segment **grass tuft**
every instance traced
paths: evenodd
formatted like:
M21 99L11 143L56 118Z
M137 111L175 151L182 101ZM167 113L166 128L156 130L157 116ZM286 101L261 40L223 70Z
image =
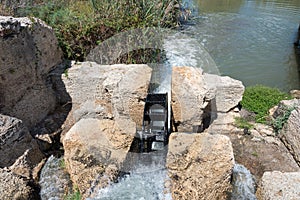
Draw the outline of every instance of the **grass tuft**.
M255 118L256 122L261 123L266 123L268 118L269 112L270 109L276 105L282 100L292 99L290 95L280 91L279 89L269 87L260 85L256 85L256 86L247 87L243 96L243 101L242 99L241 105L246 109L255 113L256 114Z

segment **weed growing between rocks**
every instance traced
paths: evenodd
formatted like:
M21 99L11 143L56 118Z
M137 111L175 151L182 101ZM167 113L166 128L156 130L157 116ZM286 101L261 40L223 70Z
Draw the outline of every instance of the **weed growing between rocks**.
M64 198L64 200L81 200L82 198L82 197L78 188L74 188L76 189L73 189L73 191L67 194Z
M291 96L283 92L282 92L278 89L260 85L256 85L256 86L247 87L243 96L243 101L242 99L241 105L246 109L256 114L255 119L256 122L261 123L266 123L270 121L268 121L269 111L270 109L278 104L282 100L292 99L291 98Z
M92 0L88 1L74 0L63 1L55 0L47 1L43 0L33 5L17 9L16 16L28 16L40 18L54 29L60 45L64 53L66 59L83 61L89 51L102 42L117 33L132 29L150 27L175 27L177 24L177 18L179 11L178 0L153 0L149 1L141 0ZM121 62L126 63L139 63L146 62L139 59L141 52L132 52L131 54L125 55ZM141 53L146 58L153 54L153 50L146 50Z
M243 129L247 129L248 130L253 128L255 126L249 122L245 119L241 117L236 117L235 120L235 125L239 128Z

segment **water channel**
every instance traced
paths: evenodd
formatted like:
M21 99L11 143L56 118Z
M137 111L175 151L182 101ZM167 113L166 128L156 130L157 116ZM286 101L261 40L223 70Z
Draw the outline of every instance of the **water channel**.
M296 62L294 48L293 44L296 40L298 27L300 20L300 0L199 0L184 0L189 6L193 5L192 10L193 16L192 25L189 24L183 31L186 34L195 39L204 46L214 60L218 67L221 75L227 75L240 80L247 86L251 85L260 84L279 88L286 91L293 89L299 89L299 69Z

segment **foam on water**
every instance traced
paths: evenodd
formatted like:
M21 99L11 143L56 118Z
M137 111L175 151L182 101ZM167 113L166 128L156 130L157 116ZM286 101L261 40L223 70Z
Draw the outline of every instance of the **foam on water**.
M168 178L166 169L162 169L158 170L155 166L140 166L140 169L144 169L142 171L140 170L131 171L130 174L120 179L118 183L112 184L108 187L105 188L98 191L98 195L94 198L90 198L90 200L94 199L95 200L107 200L111 199L118 200L122 200L126 199L131 200L163 200L161 199L167 200L171 199L171 195L165 191L164 186L165 182Z
M257 199L255 195L256 189L256 185L254 177L252 175L248 169L242 165L238 164L237 163L234 167L233 172L233 183L232 181L233 186L233 190L231 200L255 200Z

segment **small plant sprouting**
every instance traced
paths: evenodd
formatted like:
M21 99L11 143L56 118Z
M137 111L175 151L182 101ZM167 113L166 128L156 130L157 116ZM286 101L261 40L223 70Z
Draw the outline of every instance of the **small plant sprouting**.
M9 69L9 73L13 74L17 71L15 69L11 68Z
M258 153L255 151L250 154L256 157L258 157Z
M68 68L64 70L64 74L66 78L69 78L68 73Z
M59 162L59 164L60 168L65 169L66 165L65 167L65 160L62 158Z
M64 200L80 200L82 199L82 195L81 195L79 190L78 187L75 187L72 192L67 194L67 195L64 196Z

